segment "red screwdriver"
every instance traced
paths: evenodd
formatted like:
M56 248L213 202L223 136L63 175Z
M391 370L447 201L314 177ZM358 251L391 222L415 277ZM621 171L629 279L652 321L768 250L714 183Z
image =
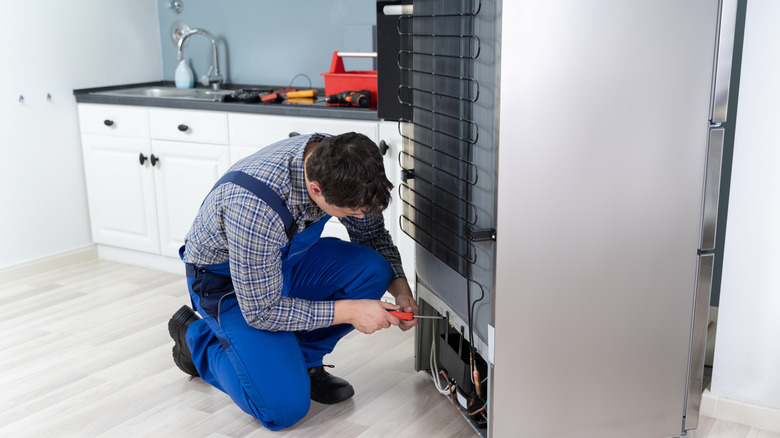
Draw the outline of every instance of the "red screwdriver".
M415 318L438 319L444 319L444 316L431 316L415 315L411 312L407 312L388 310L391 314L401 320L411 321Z

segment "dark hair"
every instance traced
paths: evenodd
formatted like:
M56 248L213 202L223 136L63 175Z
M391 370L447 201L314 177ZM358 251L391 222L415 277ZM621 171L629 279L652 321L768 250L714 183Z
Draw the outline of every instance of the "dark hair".
M390 191L393 187L385 174L382 157L376 144L365 135L353 132L324 138L313 151L306 161L306 172L309 180L318 182L326 202L337 207L361 210L367 214L381 213L390 203Z

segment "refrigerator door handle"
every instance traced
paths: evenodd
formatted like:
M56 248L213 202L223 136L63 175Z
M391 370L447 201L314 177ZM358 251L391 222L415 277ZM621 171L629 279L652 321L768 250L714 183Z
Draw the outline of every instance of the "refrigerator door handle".
M716 55L712 91L710 114L710 120L712 124L724 123L727 119L730 82L734 43L736 27L737 5L737 0L721 0L720 7L720 19L718 27L718 35L716 43Z
M703 251L714 250L716 243L716 233L719 199L723 149L725 132L725 128L716 128L710 130L709 136L704 191L699 249Z
M703 389L703 375L706 349L711 287L714 262L714 254L700 255L697 272L696 291L695 295L688 374L688 383L685 413L684 431L697 428Z

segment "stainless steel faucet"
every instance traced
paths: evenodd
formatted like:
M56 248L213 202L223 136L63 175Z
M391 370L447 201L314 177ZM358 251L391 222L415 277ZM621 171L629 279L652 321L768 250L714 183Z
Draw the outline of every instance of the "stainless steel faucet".
M208 73L204 76L205 80L202 84L209 85L215 90L220 90L220 84L224 82L224 78L220 72L218 50L217 44L213 36L208 32L201 29L194 28L185 30L178 42L178 59L180 62L183 58L183 45L186 39L192 35L197 34L201 34L209 39L213 47L213 64Z

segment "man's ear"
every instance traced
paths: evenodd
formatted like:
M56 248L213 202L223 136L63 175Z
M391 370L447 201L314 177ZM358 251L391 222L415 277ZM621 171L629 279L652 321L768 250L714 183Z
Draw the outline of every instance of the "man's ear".
M322 190L318 182L316 181L311 181L308 183L310 195L322 196Z

